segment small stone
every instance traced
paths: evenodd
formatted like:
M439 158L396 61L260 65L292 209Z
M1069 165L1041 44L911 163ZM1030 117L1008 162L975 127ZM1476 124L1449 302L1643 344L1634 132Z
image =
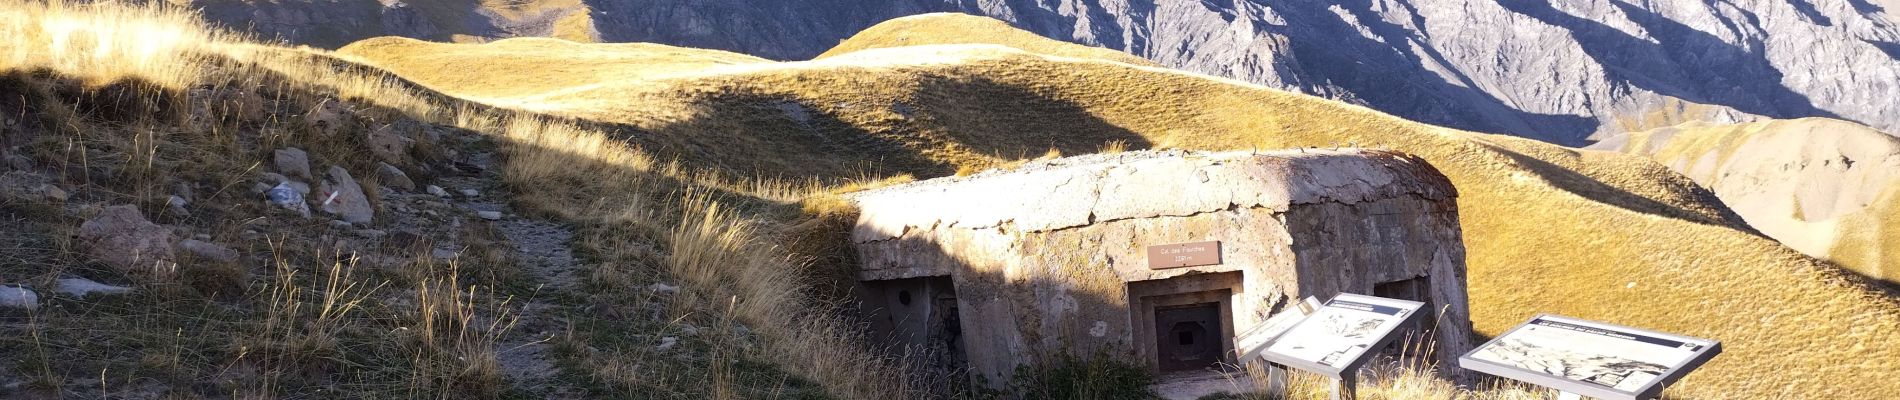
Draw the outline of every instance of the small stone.
M299 177L308 180L314 179L309 162L308 154L303 150L296 148L285 148L274 151L274 163L277 171L286 175Z
M330 227L338 229L348 229L354 226L349 222L341 220L332 220L328 222Z
M204 233L198 233L193 235L194 239L209 241L212 237L208 234Z
M678 337L667 336L669 337L664 337L660 340L660 344L654 348L659 351L664 351L668 350L677 345L678 341Z
M39 305L39 299L37 293L30 289L24 287L9 285L0 286L0 307L14 308L30 310L37 309Z
M182 208L189 204L189 201L182 197L177 195L173 195L168 198L167 203L170 206L176 208Z
M502 218L502 213L497 211L478 211L478 216L483 219L493 221L498 220Z
M68 198L68 194L52 183L52 178L37 173L22 171L14 171L0 174L0 200L6 200L37 203L42 202L63 202Z
M82 224L79 230L79 237L88 244L93 257L126 273L144 272L171 262L174 256L172 245L174 238L172 229L151 222L144 217L135 206L128 205L105 207L98 215Z
M387 163L379 163L377 172L379 180L385 187L400 189L406 191L415 191L415 183L400 169Z
M446 190L441 187L434 185L428 185L425 190L428 194L440 197L449 197L450 195Z
M260 182L254 182L251 187L251 191L255 194L262 194L269 191L273 186L273 185L268 184Z
M407 158L407 152L413 140L404 136L401 132L415 125L412 121L408 123L389 124L370 131L365 138L365 143L373 154L383 161L391 163L403 163Z
M265 172L260 174L260 182L274 186L275 184L292 181L291 179L282 174L270 172Z
M129 287L109 285L84 278L62 278L57 280L57 291L71 296L81 298L94 294L111 295L130 293L133 289Z
M447 249L434 249L430 252L432 257L439 260L450 260L459 256L459 252Z
M479 197L481 194L480 190L469 188L465 189L460 189L459 191L463 196L468 197Z
M663 283L655 283L648 286L648 290L657 294L675 294L680 291L680 287Z
M332 99L325 99L304 115L304 121L318 132L327 135L334 134L349 127L350 107Z
M69 199L69 194L65 191L56 186L50 184L43 187L45 199L62 202L63 202Z
M381 230L371 229L356 230L356 234L365 238L374 239L381 238L387 235L387 232Z
M328 172L328 178L319 189L316 199L319 203L319 209L354 224L370 224L373 220L374 211L361 187L348 171L339 166L332 166Z
M202 259L225 263L233 263L238 261L240 254L231 248L214 243L195 239L188 239L180 242L179 247L197 257Z

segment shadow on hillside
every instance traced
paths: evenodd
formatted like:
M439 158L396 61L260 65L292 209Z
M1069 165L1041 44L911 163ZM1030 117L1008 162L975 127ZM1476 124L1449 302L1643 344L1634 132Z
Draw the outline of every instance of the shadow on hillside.
M932 75L921 78L917 90L915 118L940 128L959 147L990 157L1004 159L1035 158L1054 148L1064 155L1095 153L1111 142L1120 142L1129 150L1150 149L1154 144L1145 137L1102 119L1076 103L1043 95L1017 85L1001 83L982 76L951 77Z
M1568 14L1542 1L1508 0L1499 3L1508 10L1569 31L1584 52L1605 67L1605 72L1612 81L1696 103L1722 105L1749 113L1777 118L1820 117L1841 118L1831 112L1815 107L1807 97L1781 84L1783 73L1762 55L1759 40L1753 43L1757 49L1740 48L1716 37L1629 3L1618 1L1610 2L1659 42L1638 38L1600 22ZM1727 26L1740 26L1734 21L1723 20Z
M786 93L772 93L736 88L700 94L686 101L702 113L684 121L668 123L626 137L662 158L676 158L689 165L716 169L738 177L825 181L910 174L923 178L952 175L959 169L955 161L969 161L968 153L1000 160L1035 158L1054 148L1066 155L1098 152L1109 142L1119 142L1129 149L1144 149L1153 146L1146 138L1101 119L1076 104L982 78L926 77L920 84L918 98L893 100L887 103L817 102Z
M1509 158L1520 166L1552 183L1552 187L1560 189L1596 202L1636 212L1708 225L1717 225L1731 227L1759 236L1763 235L1746 224L1742 218L1724 205L1719 210L1719 216L1711 217L1674 206L1615 187L1573 170L1490 143L1475 142ZM1711 192L1697 186L1694 195L1707 204L1724 204Z
M1418 39L1430 35L1416 8L1408 10L1418 31L1389 22L1370 0L1346 0L1338 2L1311 3L1287 2L1261 5L1284 17L1284 27L1261 23L1255 26L1255 36L1287 37L1299 74L1286 81L1298 83L1306 93L1329 93L1343 87L1359 102L1377 110L1411 120L1465 130L1511 134L1572 146L1585 144L1585 138L1597 130L1600 122L1588 116L1537 113L1522 110L1478 88L1486 87L1460 71L1456 65L1428 42ZM1347 23L1333 8L1350 14L1364 28ZM1445 66L1442 73L1427 66ZM1399 1L1400 7L1413 7Z

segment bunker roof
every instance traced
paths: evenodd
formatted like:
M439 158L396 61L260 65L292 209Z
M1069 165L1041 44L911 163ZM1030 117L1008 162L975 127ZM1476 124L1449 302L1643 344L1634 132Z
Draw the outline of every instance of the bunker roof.
M865 243L899 238L912 229L1005 229L1034 232L1064 229L1113 220L1189 215L1238 208L1265 208L1284 212L1290 205L1335 202L1350 204L1406 196L1440 200L1457 196L1448 179L1421 159L1396 152L1363 149L1209 152L1173 150L1141 151L1089 155L1032 162L1012 168L991 170L967 176L938 178L855 193L851 196L860 209L860 225L853 235L853 242Z

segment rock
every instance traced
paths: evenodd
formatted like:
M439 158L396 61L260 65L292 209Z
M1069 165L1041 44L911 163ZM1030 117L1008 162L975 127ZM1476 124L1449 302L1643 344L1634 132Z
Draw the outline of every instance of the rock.
M487 220L493 221L502 219L503 214L498 211L480 211L476 214L481 218Z
M428 194L440 197L449 197L450 195L446 190L441 187L434 185L429 185L425 187Z
M273 186L262 182L254 182L250 189L253 194L263 194L269 191Z
M109 285L84 278L62 278L57 280L57 291L70 296L82 298L93 294L112 295L130 293L133 289L129 287Z
M471 188L466 188L459 191L463 196L472 198L481 196L481 193L479 190Z
M655 283L648 286L648 290L656 294L677 294L680 290L679 286L664 284L666 283Z
M135 206L128 205L105 207L98 215L82 224L79 230L79 237L87 243L92 257L118 269L123 273L134 274L153 272L155 267L167 267L175 260L172 244L175 240L171 229L151 222L144 217Z
M371 152L384 162L401 164L406 161L409 148L413 140L405 136L403 132L414 126L414 122L385 125L369 132L365 138L365 143L369 148Z
M33 290L23 287L11 285L0 285L0 307L22 309L30 310L37 309L39 305L39 297Z
M68 199L69 194L52 183L52 179L37 173L22 171L13 171L0 175L0 200L31 203L62 202Z
M415 191L415 183L400 169L387 163L379 163L378 171L378 179L384 186L399 189L406 191Z
M677 345L678 341L677 337L668 336L661 338L660 343L654 349L658 351L666 351Z
M332 220L328 222L329 226L336 229L350 229L354 227L354 225L347 221L339 220Z
M178 247L201 259L225 263L234 263L238 261L240 254L231 248L210 242L193 239L187 239L180 243Z
M307 180L315 180L311 170L307 153L299 148L285 148L274 151L274 163L277 170L284 175L295 176Z
M304 122L320 133L326 135L332 135L348 128L351 121L350 116L350 107L339 101L331 99L324 99L304 115Z
M355 224L368 224L372 222L374 211L365 194L355 179L342 167L333 166L328 171L329 178L319 188L317 198L320 210L336 216L345 221Z
M356 235L370 239L378 239L387 235L387 232L381 230L371 229L362 229L355 232Z
M457 258L460 254L459 252L448 249L442 249L438 248L431 251L431 257L440 260L451 260Z
M178 208L182 208L189 204L190 202L183 197L175 195L168 197L167 202L167 206Z

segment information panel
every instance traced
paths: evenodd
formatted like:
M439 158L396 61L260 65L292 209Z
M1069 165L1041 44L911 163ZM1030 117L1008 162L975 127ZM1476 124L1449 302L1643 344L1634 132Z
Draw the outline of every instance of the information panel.
M1475 349L1458 360L1464 368L1590 397L1604 399L1647 399L1657 397L1665 386L1721 352L1719 342L1553 315L1542 314Z
M1304 370L1337 377L1344 371L1355 371L1363 364L1365 353L1379 349L1390 343L1392 331L1416 318L1423 303L1418 302L1352 294L1341 294L1326 303L1275 340L1261 355L1265 360Z

